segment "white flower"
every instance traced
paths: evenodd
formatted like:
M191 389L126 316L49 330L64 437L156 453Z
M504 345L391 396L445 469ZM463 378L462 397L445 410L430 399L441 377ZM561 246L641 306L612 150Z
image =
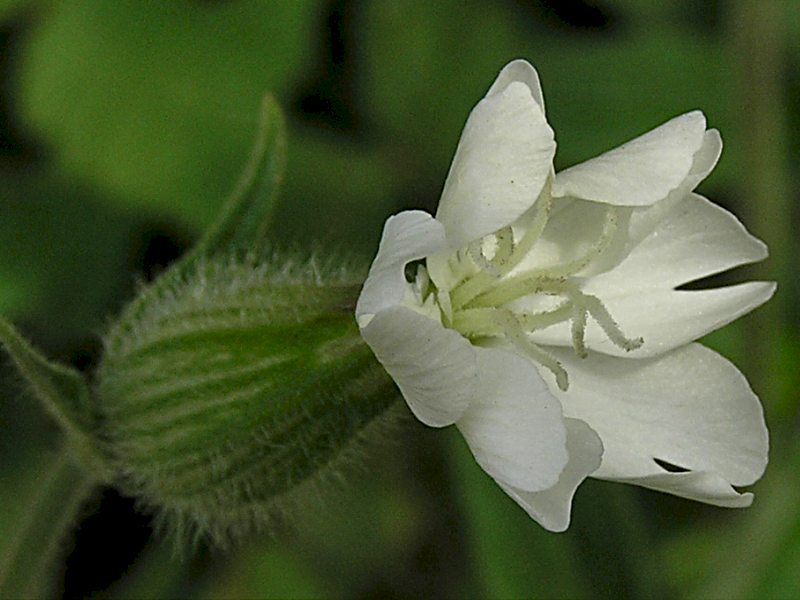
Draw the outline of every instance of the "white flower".
M701 291L675 290L679 285L767 257L766 245L751 236L734 216L692 191L716 165L722 141L699 111L679 116L622 146L555 175L552 165L556 144L546 118L537 73L526 61L518 60L508 64L469 116L450 169L435 218L422 211L405 211L387 220L378 252L358 302L356 316L363 337L398 386L414 415L429 426L458 425L480 466L543 527L556 531L567 529L574 490L586 476L631 483L720 506L749 506L753 495L733 489L756 482L767 464L768 436L758 399L733 364L693 341L769 300L776 286L760 281Z

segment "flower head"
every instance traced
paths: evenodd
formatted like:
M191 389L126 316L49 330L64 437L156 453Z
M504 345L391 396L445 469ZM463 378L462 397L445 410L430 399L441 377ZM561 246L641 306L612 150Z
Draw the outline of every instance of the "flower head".
M546 117L537 73L529 63L519 59L507 65L469 116L451 166L435 218L423 211L406 211L389 218L355 312L361 333L420 421L436 428L456 423L481 467L542 526L558 532L568 526L572 495L586 476L632 483L720 506L747 506L753 497L732 487L753 484L766 467L768 438L760 403L738 370L724 358L693 341L766 302L775 290L773 283L753 282L722 288L690 291L676 289L681 285L767 256L766 246L746 231L734 216L692 191L714 167L722 150L721 138L699 111L684 114L615 149L556 174L552 165L556 144Z

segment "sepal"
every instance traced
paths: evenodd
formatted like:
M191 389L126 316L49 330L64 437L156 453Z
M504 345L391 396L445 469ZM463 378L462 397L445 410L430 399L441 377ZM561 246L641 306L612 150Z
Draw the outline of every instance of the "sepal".
M393 384L362 339L352 316L361 281L350 268L276 255L261 263L233 258L199 262L195 270L149 299L136 314L118 323L105 339L106 351L98 376L98 391L111 452L123 478L123 489L157 508L167 527L184 536L205 533L222 543L280 518L309 485L326 478L377 423L398 397Z
M101 455L95 435L98 428L97 413L94 408L86 381L79 372L69 367L50 361L32 347L17 331L10 323L0 317L0 341L22 377L28 389L57 423L65 434L67 441L67 447L79 460L90 466L98 478L103 478L107 470L104 459Z

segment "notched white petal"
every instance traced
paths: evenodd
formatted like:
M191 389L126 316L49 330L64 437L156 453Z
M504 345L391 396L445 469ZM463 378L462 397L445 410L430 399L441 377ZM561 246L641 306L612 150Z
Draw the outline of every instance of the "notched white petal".
M404 274L405 265L409 262L437 252L446 247L444 228L430 215L422 211L405 211L391 217L386 221L378 251L362 289L356 308L356 318L360 326L364 327L377 312L400 303L404 297L408 286Z
M591 320L587 326L585 341L587 347L598 352L614 356L640 358L659 355L680 347L724 326L755 309L770 299L776 290L776 284L771 282L749 282L732 286L698 291L649 290L617 297L603 297L605 306L616 321L625 335L643 338L644 342L640 348L627 352L611 343L601 328ZM567 328L560 324L534 333L533 339L539 343L563 346L569 345Z
M516 354L499 349L476 348L479 380L475 398L457 424L477 461L486 472L498 481L525 491L536 491L546 489L556 484L567 462L566 435L560 404L553 396L532 362Z
M671 288L742 265L760 261L767 257L767 247L763 242L751 235L734 215L697 194L689 194L678 202L671 203L666 211L657 205L632 215L630 225L637 235L646 227L649 231L638 238L623 260L611 270L593 278L587 288L591 293L616 295L655 288ZM649 223L655 216L658 222Z
M749 492L741 493L731 486L729 482L715 473L691 471L683 473L664 473L637 478L627 479L614 479L618 482L628 483L712 505L727 508L744 508L750 506L753 500L753 494Z
M683 183L694 166L695 155L704 143L706 121L701 111L694 111L675 118L648 132L614 149L558 173L554 182L552 192L555 197L571 197L622 206L647 206L665 198Z
M686 291L672 289L682 284L765 258L768 252L763 242L749 234L735 216L698 195L690 194L678 202L669 204L668 210L662 210L661 203L632 216L630 222L633 230L640 230L652 211L658 212L658 223L648 226L650 232L634 246L620 263L605 272L587 279L581 289L600 298L626 335L644 338L644 345L630 354L608 341L607 336L597 324L590 321L586 334L586 346L597 351L618 356L644 357L663 353L699 338L747 313L768 300L775 291L775 283L755 282L715 289ZM565 346L572 344L568 324L559 324L535 333L534 338L538 343Z
M595 432L582 420L564 418L567 434L567 449L569 456L568 464L561 474L557 483L549 488L538 492L525 492L508 485L498 482L502 489L512 498L536 521L547 530L555 532L563 532L568 528L570 521L572 500L579 485L600 466L603 452L602 442Z
M605 479L625 481L647 478L647 486L663 485L667 491L688 497L717 480L725 482L728 487L750 485L762 475L767 463L768 435L760 403L743 376L729 361L701 345L693 344L654 359L624 360L592 353L582 361L566 350L552 351L570 374L570 389L566 394L555 391L562 403L566 415L586 421L601 437L605 449L602 464L593 476ZM695 474L669 473L656 463L655 458ZM680 494L680 481L687 486Z
M535 203L550 173L555 147L554 135L527 84L519 81L512 81L504 89L485 98L474 108L467 121L446 180L436 217L444 225L451 248L456 249L512 223Z
M445 328L439 323L406 307L396 306L378 312L361 331L362 336L380 362L396 383L411 410L420 421L432 427L440 427L450 425L460 418L474 397L479 384L475 350L468 341L455 331Z

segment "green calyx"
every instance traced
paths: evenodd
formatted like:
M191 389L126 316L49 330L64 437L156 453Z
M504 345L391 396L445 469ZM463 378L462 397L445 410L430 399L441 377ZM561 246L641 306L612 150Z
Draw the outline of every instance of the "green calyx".
M97 393L106 427L108 449L123 475L123 487L162 510L165 525L179 533L209 533L220 541L267 524L281 514L305 485L318 481L360 442L397 398L390 380L362 341L352 315L360 284L346 269L333 269L275 256L260 265L250 261L201 262L191 274L154 297L131 319L120 321L107 337L105 358L99 371Z

